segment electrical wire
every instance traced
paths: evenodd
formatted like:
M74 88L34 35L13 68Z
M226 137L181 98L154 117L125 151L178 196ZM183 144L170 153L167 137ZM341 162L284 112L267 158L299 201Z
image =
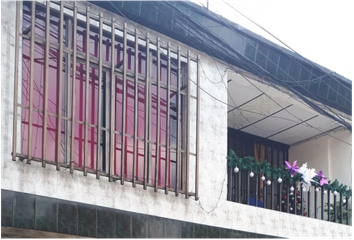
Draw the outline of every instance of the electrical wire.
M282 106L268 95L260 89L253 84L248 78L243 75L239 73L242 76L255 87L260 91L266 95L273 101L282 108L283 108ZM308 125L308 126L317 130L322 133L324 133L323 131L318 128L311 125L305 122L304 124ZM301 121L302 122L303 121L296 116L287 110L285 108L285 112L286 111L294 117ZM332 136L334 138L342 142L343 142L343 141L337 138ZM232 68L233 69L235 68L231 65L228 66ZM345 143L351 146L352 145L346 142L343 143ZM206 92L205 89L204 92ZM209 92L208 95L210 95ZM192 81L191 78L190 80Z
M232 26L231 26L224 21L224 20L219 18L214 12L210 11L213 15L217 18L225 25L227 25L227 27L238 32L239 30ZM290 56L290 58L297 62L313 76L318 77L315 75L309 70L297 59L292 56ZM270 59L262 52L257 49L256 48L256 47L251 44L249 45L256 49L256 51L264 56L269 61L276 65L278 65L275 63ZM332 87L325 82L322 82L326 85L331 89L335 91L341 96L344 98L346 97L341 94ZM318 68L320 68L319 67L315 65L310 61L299 54L297 53L292 49L294 52L314 66ZM328 75L334 79L333 76L329 75L329 73L325 73L323 77L323 78ZM283 69L279 69L285 74L291 77L291 76L286 73ZM351 89L341 83L341 85L351 91ZM242 35L241 33L240 36L241 37L246 41L249 43ZM280 80L284 82L289 82L293 83L294 81L288 81ZM277 39L279 41L285 45L290 48L289 46ZM281 50L284 54L289 55L282 50ZM295 82L299 84L297 85L300 86L302 85L296 81ZM331 70L330 73L333 73ZM274 37L276 36L271 35ZM322 71L321 69L318 70ZM312 80L307 80L310 81Z
M304 57L292 48L269 31L253 20L245 14L240 11L233 6L229 4L224 0L223 1L223 2L240 14L247 19L267 33L273 37L289 49L301 57L310 64L321 71L323 72L325 72L316 65L315 64ZM336 80L333 76L328 73L332 73L334 72L332 71L329 72L324 74L330 77L335 80ZM341 83L340 83L342 86L346 88L350 91L352 91L352 89L348 88L348 87ZM312 74L311 71L310 73Z
M254 114L263 115L261 116L267 117L276 118L285 120L293 122L297 124L303 125L303 126L315 129L322 133L326 133L321 130L315 127L310 125L308 126L305 125L305 123L295 121L291 119L286 118L277 116L271 116L264 114L247 110L241 109L240 110L240 111L247 112ZM199 88L209 96L215 100L227 106L229 106L233 107L233 105L231 105L219 99L212 95L207 91L201 87L199 85ZM329 134L328 135L337 140L350 146L352 146L353 145L349 143L340 139ZM197 85L197 83L191 79L189 80L196 85Z
M221 199L222 194L224 189L224 185L226 180L227 172L228 168L227 167L225 173L224 178L222 184L220 193L217 201L214 207L209 211L205 210L205 209L202 204L199 198L199 202L198 204L201 208L202 210L208 214L214 211L217 207Z
M298 84L298 86L303 88L311 97L312 94L312 98L319 102L323 107L327 109L335 115L342 121L338 121L345 126L350 130L351 130L351 125L349 125L338 115L331 109L326 105L320 102L309 90L305 88L300 84ZM214 12L214 16L220 20L223 23L230 29L235 31L239 31L232 26L231 26L222 19L220 19ZM275 63L270 59L263 53L256 48L256 47L251 44L250 44L257 52L261 54L271 62L277 66L277 64ZM315 76L312 72L307 69L302 63L298 62L298 60L291 56L290 57L304 67L311 75ZM279 69L286 75L294 80L293 82L299 82L292 78L293 77L286 73L283 69L279 68L277 69ZM316 112L316 107L313 103L307 102ZM297 92L292 86L287 84L290 89L292 89L292 91ZM331 116L326 113L327 112L321 111L320 112L321 113L329 117ZM332 89L335 90L325 82L322 82ZM239 36L249 43L241 34ZM344 96L338 92L337 91L338 94L344 98L346 97ZM285 82L282 79L281 82ZM301 95L301 92L297 94ZM285 55L284 51L282 51ZM327 75L326 72L325 75ZM317 111L318 112L319 108Z
M189 32L194 35L202 42L204 42L203 39L200 39L199 36L195 35L193 32ZM248 59L242 59L247 62L248 60L249 64L250 65L254 65L252 61L251 63ZM217 54L219 58L223 59L223 61L227 62L222 56L221 58L219 54ZM267 73L261 72L261 75L266 76L267 76ZM187 18L194 22L194 23L198 25L198 23L196 23L192 20L189 18L191 17L187 16L185 17ZM231 48L230 46L228 50L234 51L235 50ZM256 71L259 71L259 69L255 68ZM345 123L341 122L341 124L345 125ZM324 115L326 115L327 114L325 113L321 113ZM221 39L219 39L219 41L224 41ZM238 56L240 56L240 55L237 51ZM293 89L294 93L295 92L297 91ZM224 50L224 52L227 52L227 50ZM177 22L178 20L177 18L177 21L175 17L175 19ZM201 27L203 28L203 26L198 26ZM288 75L288 74L284 72L284 73ZM272 81L271 79L270 77L270 81ZM306 102L306 98L304 101ZM312 105L308 103L310 106ZM291 114L293 113L288 112ZM327 115L329 118L330 116ZM187 29L186 29L187 31L189 30ZM315 109L314 109L315 111L317 110ZM295 118L297 117L295 116L294 116ZM233 68L232 66L231 68ZM183 25L182 26L183 28ZM212 42L212 39L211 40Z
M289 85L288 84L288 88L290 88L293 92L298 93L298 94L302 99L305 102L316 111L333 119L333 117L326 112L321 109L320 109L314 104L310 101L303 97L301 97L302 95ZM341 119L340 123L350 129L351 129L351 126L347 124L344 120L330 109L326 105L322 104L324 108L326 108L330 111L340 119ZM190 19L189 20L194 22L197 26L205 29L205 27L204 26L200 26L200 25L201 24L197 23L189 17L188 16L186 17ZM229 25L222 20L224 19L220 19L218 18L220 17L216 16L220 21L224 22L224 24ZM237 31L237 30L232 27L228 26L230 28L229 29ZM281 70L285 73L284 74L288 75L288 77L293 78L281 69L279 70ZM242 35L239 36L249 43ZM261 72L259 71L259 67L260 66L256 65L258 69L256 69L254 70ZM254 63L248 60L250 64L255 65ZM306 92L307 91L311 96L311 94L308 90L304 88ZM256 51L258 51L251 43L250 46L254 47ZM234 50L229 46L228 50ZM271 82L273 81L272 78L268 78ZM316 99L317 98L313 96L313 98L320 102L320 101ZM224 40L219 38L220 42ZM277 79L274 75L273 78L275 78ZM260 54L262 54L266 57L263 53ZM262 71L261 74L264 74ZM274 62L272 63L276 65ZM225 61L227 60L222 59ZM225 52L227 51L226 49ZM272 62L270 59L269 60Z
M224 82L224 77L225 77L227 73L227 69L225 69L224 74L225 75L221 75L220 71L219 70L218 68L219 73L221 77L221 80L217 82L212 81L211 79L207 77L207 78L211 83L216 84L221 84L219 83ZM205 72L204 68L201 62L200 63L201 69L204 75L207 76ZM214 62L215 64L215 61Z
M126 19L134 26L136 27L136 24L135 24L128 18L115 6L114 5L110 0L108 0L113 7ZM287 110L285 108L285 112L286 111L293 116L302 122L303 121L296 116ZM316 129L322 133L323 133L323 131L317 128L312 126L305 122L305 124L306 124L315 129ZM273 99L271 98L277 105L278 103L281 108L282 106ZM160 47L160 51L164 56L165 54L161 49ZM141 32L145 35L147 35L142 32L139 28L138 28L140 32ZM233 70L234 68L234 67L230 65L229 65ZM207 91L203 91L205 92L209 95L211 96ZM245 79L249 81L247 78ZM160 0L158 1L162 2ZM192 81L191 78L190 80ZM270 98L269 95L268 97ZM336 139L339 140L341 139ZM173 62L172 64L174 64ZM262 90L261 92L263 92ZM216 99L215 97L214 99ZM221 100L220 102L222 102Z
M316 111L332 119L336 120L349 129L351 129L351 125L348 124L335 113L330 109L329 110L339 118L343 121L333 118L333 116L319 108L319 107L310 101L308 100L294 89L290 86L288 88L292 89L293 92L297 93L300 98ZM188 16L185 17L189 19L189 20L193 22L200 28L206 28L202 26L199 26L200 24L194 21ZM264 75L268 75L268 73L264 73L263 71L260 71L259 67L257 64L257 68L254 69ZM251 65L254 65L254 63L243 57L243 60L247 62ZM229 48L223 51L227 53L227 50L234 51L234 49L232 49L229 45ZM294 117L298 119L296 116L286 110L289 114L293 115ZM225 42L224 40L219 38L220 42ZM237 52L235 53L239 56L241 55ZM272 78L268 78L272 83ZM226 62L227 62L224 58L220 57ZM179 20L175 18L174 18L177 22ZM173 7L179 11L176 7L172 6ZM199 37L194 34L196 37L200 39ZM211 51L214 48L210 47ZM193 34L193 31L189 33ZM231 67L233 69L234 69L232 65ZM290 77L287 73L284 74L286 74ZM322 106L326 107L325 105ZM211 35L213 35L212 32ZM170 3L165 3L168 4Z
M257 125L252 125L252 122L248 120L249 119L245 116L244 115L239 107L237 107L237 105L234 100L227 86L224 81L224 77L227 72L228 68L226 68L224 72L225 72L224 76L222 75L221 74L219 67L218 67L214 58L212 58L213 61L221 78L221 81L219 82L222 82L224 86L227 91L228 95L235 106L236 109L245 120L251 125L255 128L260 130L264 132L267 131L278 131L282 130L278 128L276 129L268 129L266 130L256 126ZM286 124L288 125L282 127L282 129L283 129L290 126L290 124ZM207 79L213 83L208 77ZM206 77L205 71L204 74Z
M136 27L136 25L128 18L117 8L109 1L110 4L126 19L134 26ZM218 99L213 96L208 92L205 90L201 88L202 90L203 91L216 100L220 102L229 106L232 106ZM310 126L309 127L316 129L322 133L324 132L321 130L312 126L307 123L304 123ZM302 120L298 118L294 115L292 113L288 112L288 113L292 115L296 118L300 120L300 122L302 121ZM159 48L160 52L164 55L167 55ZM138 29L143 35L147 35L145 34L138 28ZM230 69L234 69L235 68L231 65L228 65L232 68ZM196 84L193 80L189 79L195 84ZM302 124L302 123L297 122L298 124ZM176 65L173 63L172 61L172 65ZM249 81L247 78L245 79ZM270 117L274 117L276 116L272 116ZM236 72L238 71L236 70L235 70ZM278 104L277 101L276 103ZM280 106L282 107L281 104Z

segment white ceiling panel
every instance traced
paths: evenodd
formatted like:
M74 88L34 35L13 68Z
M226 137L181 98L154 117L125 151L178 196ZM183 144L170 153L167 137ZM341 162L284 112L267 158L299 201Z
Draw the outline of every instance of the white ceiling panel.
M265 94L257 98L237 109L228 113L228 126L235 129L242 129L241 131L265 138L271 137L268 139L290 145L336 128L342 125L324 116L317 113L306 105L284 92L276 89L267 85L251 79L248 81L238 74L230 74L231 81L228 84L229 91L235 103L238 106L261 94L263 90ZM230 97L229 97L229 104L234 105ZM281 112L280 110L290 105L292 105ZM302 124L298 124L309 119L310 120ZM261 120L267 116L270 116L263 120Z
M318 114L311 112L313 111L308 111L304 109L298 107L298 106L293 105L291 106L285 110L281 111L282 112L277 113L277 117L280 118L284 118L289 119L295 122L295 123L299 123L302 121L304 121L318 115Z
M264 95L261 96L246 104L240 108L242 110L235 110L229 113L228 112L228 116L229 126L238 129L242 128L255 122L275 112L280 111L281 107Z
M228 104L234 106L239 106L244 103L261 94L261 92L255 88L251 86L246 86L239 84L235 81L230 81L228 84L228 90L230 94L228 96ZM235 107L228 106L228 111L234 108Z
M292 126L296 125L296 122L293 116L289 113L283 110L284 111L282 111L271 116L244 129L242 131L262 137L267 137Z
M319 116L307 122L285 131L274 136L268 139L291 145L298 142L317 135L321 134L322 132L326 132L337 127L341 126L341 125L334 121L330 119L323 116Z
M317 130L312 128L307 127L304 125L299 125L295 127L290 129L289 129L270 138L268 139L272 140L286 144L290 145L297 142L308 138L317 135L321 133Z

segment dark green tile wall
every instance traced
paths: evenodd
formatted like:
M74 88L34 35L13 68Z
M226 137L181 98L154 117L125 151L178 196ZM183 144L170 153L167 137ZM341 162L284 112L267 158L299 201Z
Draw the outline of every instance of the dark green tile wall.
M57 231L57 216L58 216L57 212L58 208L57 201L52 201L45 197L37 196L36 199L35 219L36 225L36 230L55 232Z
M78 235L83 236L92 237L96 237L96 206L85 204L78 203Z
M265 238L269 236L245 232L180 221L119 210L52 198L5 190L1 190L1 225L5 226L31 229L70 234L89 237L108 238Z

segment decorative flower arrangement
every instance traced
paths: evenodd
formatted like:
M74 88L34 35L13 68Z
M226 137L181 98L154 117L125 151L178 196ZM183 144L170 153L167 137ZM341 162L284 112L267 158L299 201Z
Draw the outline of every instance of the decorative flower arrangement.
M250 170L251 174L250 177L253 177L254 174L260 174L262 175L261 179L267 183L267 186L271 184L271 179L277 179L278 183L284 182L283 183L288 186L293 185L297 182L301 182L304 189L302 190L308 191L312 185L317 188L322 186L324 190L323 193L330 191L335 195L339 193L344 197L348 199L352 194L352 190L345 185L341 184L336 180L332 182L327 180L322 171L316 172L315 168L308 168L306 163L301 166L302 167L297 166L297 160L292 163L285 161L285 166L277 167L275 166L271 167L269 162L266 160L254 162L254 157L249 156L242 158L238 158L234 151L231 148L228 158L228 166L233 167L235 174L241 170Z
M286 165L286 169L290 170L302 175L301 177L302 179L301 181L306 191L310 191L309 190L311 186L311 182L316 182L313 178L318 175L312 167L312 169L308 169L307 167L307 163L303 164L302 167L298 168L300 167L296 166L297 162L295 160L292 167L289 162L287 161L285 161ZM323 176L324 179L324 175L322 175L322 171L320 171L322 176ZM320 186L324 185L323 184L322 185L320 181ZM292 178L294 175L296 174L292 174ZM291 167L289 167L290 165ZM297 170L294 170L295 169Z

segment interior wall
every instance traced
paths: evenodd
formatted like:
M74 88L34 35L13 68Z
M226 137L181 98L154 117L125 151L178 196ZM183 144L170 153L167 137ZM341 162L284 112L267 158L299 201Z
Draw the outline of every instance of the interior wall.
M289 150L289 160L292 162L297 160L300 167L306 161L308 168L315 168L317 172L322 170L327 179L333 182L336 178L340 184L344 184L348 186L352 186L352 149L350 145L343 143L346 142L351 144L352 140L352 134L347 130L338 130L327 135L304 142L298 145L291 146ZM319 206L321 206L321 201L319 197L317 200L317 218L320 218ZM309 213L313 218L315 209L314 204L314 200L311 203L311 212ZM326 196L324 199L325 209L328 201ZM351 208L353 202L349 200L349 207ZM333 195L331 194L330 202L333 203ZM351 219L349 221L351 224Z
M351 186L352 184L352 146L342 142L352 143L352 134L347 130L338 130L327 135L304 142L298 145L291 146L289 150L289 160L292 162L297 160L299 166L306 162L307 162L309 168L314 168L318 171L322 170L326 177L332 181L336 179L341 183Z

